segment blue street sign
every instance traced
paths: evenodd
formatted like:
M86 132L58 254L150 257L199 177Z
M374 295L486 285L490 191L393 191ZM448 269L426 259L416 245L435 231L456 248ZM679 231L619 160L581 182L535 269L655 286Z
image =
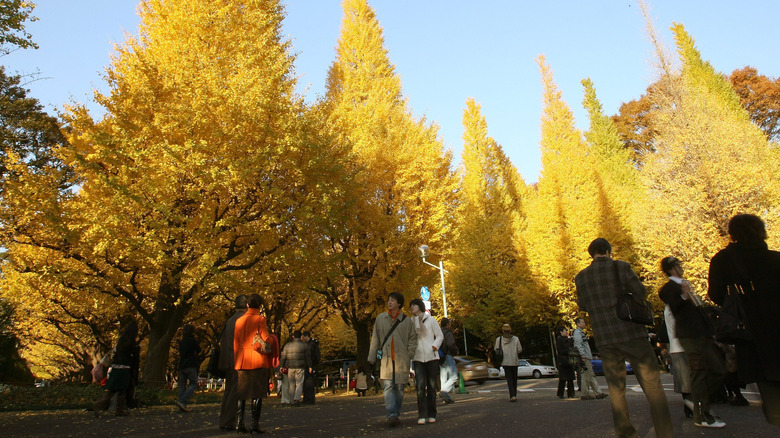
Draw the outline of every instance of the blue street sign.
M426 301L430 299L430 292L428 288L429 287L423 286L420 291L421 299L424 301Z

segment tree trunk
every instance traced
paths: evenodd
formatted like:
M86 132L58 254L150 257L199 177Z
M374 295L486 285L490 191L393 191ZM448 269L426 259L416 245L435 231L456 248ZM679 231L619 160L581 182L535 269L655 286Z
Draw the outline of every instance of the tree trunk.
M184 312L178 309L172 309L155 311L152 317L152 321L149 325L149 339L146 360L143 369L141 380L147 385L157 387L163 387L166 383L166 373L172 340L178 329L182 324Z
M373 328L373 319L363 319L355 322L353 326L356 333L357 348L356 349L358 370L368 362L368 354L370 349L371 335Z

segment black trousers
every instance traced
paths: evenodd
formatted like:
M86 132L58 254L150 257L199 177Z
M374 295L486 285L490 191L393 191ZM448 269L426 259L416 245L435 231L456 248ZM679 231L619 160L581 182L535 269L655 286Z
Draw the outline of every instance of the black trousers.
M315 402L315 383L314 374L309 372L307 368L304 371L303 396L303 403L307 403L312 404Z
M510 397L516 397L517 393L517 380L518 366L501 366L504 370Z

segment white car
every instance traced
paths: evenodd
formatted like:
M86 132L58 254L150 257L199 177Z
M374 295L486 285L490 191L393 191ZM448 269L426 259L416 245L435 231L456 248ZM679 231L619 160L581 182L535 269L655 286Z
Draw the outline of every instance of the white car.
M518 378L525 377L532 377L536 379L546 376L558 376L558 371L556 367L549 365L541 365L532 363L525 359L520 359L518 369ZM497 378L505 378L504 369L489 368L489 377L494 379Z

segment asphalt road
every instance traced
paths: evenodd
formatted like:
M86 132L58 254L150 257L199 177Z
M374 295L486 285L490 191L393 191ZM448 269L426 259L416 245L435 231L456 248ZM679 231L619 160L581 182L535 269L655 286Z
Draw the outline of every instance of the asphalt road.
M614 436L613 432L609 399L587 401L575 400L561 400L556 397L557 379L520 379L518 403L509 403L505 381L491 380L483 385L467 385L467 394L454 394L455 404L440 404L436 424L416 425L416 394L409 392L405 394L400 427L390 429L385 427L383 398L379 394L359 398L352 394L319 394L316 405L305 405L297 408L281 407L274 397L265 400L260 426L267 431L266 436L293 437L413 436L486 437L504 437L508 436L574 438ZM126 417L115 417L106 413L99 418L81 410L0 413L0 436L9 437L159 437L165 436L208 437L229 435L220 432L217 426L219 406L215 404L193 405L191 413L180 413L175 406L139 408ZM713 405L713 409L727 424L726 429L716 430L695 428L691 419L683 417L682 397L672 391L671 375L666 374L661 376L668 395L676 436L741 437L780 437L780 429L764 422L757 393L749 386L744 395L752 402L749 407L737 407L724 404ZM641 437L654 436L647 403L633 376L629 376L627 397L632 420ZM599 382L606 391L604 377L598 377Z

